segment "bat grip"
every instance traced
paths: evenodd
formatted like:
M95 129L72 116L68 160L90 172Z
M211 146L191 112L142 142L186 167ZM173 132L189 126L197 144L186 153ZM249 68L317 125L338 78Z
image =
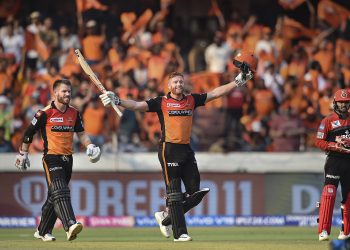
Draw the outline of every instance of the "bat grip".
M122 115L122 113L119 109L114 102L111 102L111 104L113 108L115 111L119 116L120 118Z

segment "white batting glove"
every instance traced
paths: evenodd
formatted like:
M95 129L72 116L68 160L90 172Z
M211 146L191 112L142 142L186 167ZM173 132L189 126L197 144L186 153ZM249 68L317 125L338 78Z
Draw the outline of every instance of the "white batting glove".
M95 163L98 161L99 161L101 155L101 151L99 147L93 144L89 144L87 147L86 152L87 156L89 156L90 162Z
M249 70L250 71L246 74L242 72L241 72L236 76L235 81L237 87L243 86L248 81L253 78L253 73Z
M105 93L100 95L99 97L101 100L104 106L107 107L111 105L111 103L114 103L115 105L119 105L121 102L120 98L114 93L110 91L108 91Z
M16 158L15 165L19 170L23 171L27 170L30 166L30 162L28 156L28 152L22 151L20 150L18 155L17 153Z

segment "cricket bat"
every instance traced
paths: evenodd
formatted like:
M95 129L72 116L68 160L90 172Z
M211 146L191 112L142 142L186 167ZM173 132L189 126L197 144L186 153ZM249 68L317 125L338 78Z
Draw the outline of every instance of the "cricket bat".
M75 52L80 65L85 73L87 74L92 82L102 93L106 93L107 92L105 88L91 68L88 64L85 59L78 48L77 50L76 48ZM122 113L116 105L112 102L111 104L113 108L120 118L123 114Z

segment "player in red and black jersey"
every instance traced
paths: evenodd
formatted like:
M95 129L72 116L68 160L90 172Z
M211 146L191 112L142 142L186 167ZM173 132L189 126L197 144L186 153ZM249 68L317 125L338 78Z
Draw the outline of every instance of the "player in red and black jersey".
M167 95L158 97L145 101L121 100L112 92L108 92L100 96L104 106L108 106L112 102L125 108L136 111L140 111L157 112L161 126L162 134L158 153L158 157L161 165L166 186L167 198L167 205L170 217L166 212L157 212L155 215L160 227L162 234L166 237L170 237L170 224L172 226L174 241L189 241L193 239L188 235L184 214L192 208L200 203L205 194L209 192L207 188L200 190L200 177L194 153L190 145L190 141L194 110L208 102L228 94L237 86L243 85L254 76L249 65L243 62L239 64L242 72L231 82L216 88L208 93L200 94L184 94L184 76L178 72L171 73L168 77L168 87L170 91ZM186 190L185 196L181 190L181 181L183 182Z
M340 239L347 239L350 235L350 169L349 165L350 155L350 119L349 115L350 99L350 92L346 89L342 89L335 92L333 103L334 112L322 120L317 132L316 146L325 151L327 155L327 157L324 169L325 175L325 179L320 204L318 232L320 241L328 240L330 235L334 205L336 197L337 188L340 182L342 194L342 216L343 218L342 229L338 237Z
M39 130L44 142L44 155L42 160L48 187L48 194L47 199L42 208L42 214L39 226L34 236L45 241L51 241L55 240L51 233L57 218L61 220L64 228L67 233L67 240L74 240L83 228L82 224L76 221L71 203L70 192L68 185L72 174L73 155L73 136L76 132L81 142L87 149L87 154L90 158L90 162L96 162L100 159L101 152L99 148L92 144L89 138L85 133L79 112L74 108L69 105L71 97L71 84L69 80L65 79L61 79L54 82L53 89L55 100L49 105L36 113L24 135L23 142L20 149L20 153L16 158L15 166L21 170L26 170L30 165L28 154L28 150L34 135Z

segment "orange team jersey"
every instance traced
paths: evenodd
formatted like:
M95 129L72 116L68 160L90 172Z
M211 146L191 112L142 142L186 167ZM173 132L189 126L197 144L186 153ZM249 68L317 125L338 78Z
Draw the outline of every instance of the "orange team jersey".
M85 130L88 135L97 136L102 135L104 131L104 124L105 110L103 107L99 107L95 108L88 106L83 114L83 119L85 127Z
M84 52L84 56L87 60L98 61L103 59L103 55L102 46L105 40L103 36L93 35L91 35L84 38L82 43Z
M60 112L55 106L53 101L51 104L43 109L38 111L35 115L28 128L25 133L23 141L25 143L31 143L35 133L40 130L44 143L44 154L63 155L69 155L73 154L73 136L74 132L80 132L84 131L81 118L79 113L74 107L68 106L65 112Z
M180 100L173 99L170 95L170 92L165 96L160 96L146 101L149 108L149 112L157 112L158 116L161 126L162 134L161 138L161 142L167 142L179 144L190 144L190 139L192 126L193 114L194 109L200 106L204 106L207 97L207 93L201 94L194 94L186 95Z

